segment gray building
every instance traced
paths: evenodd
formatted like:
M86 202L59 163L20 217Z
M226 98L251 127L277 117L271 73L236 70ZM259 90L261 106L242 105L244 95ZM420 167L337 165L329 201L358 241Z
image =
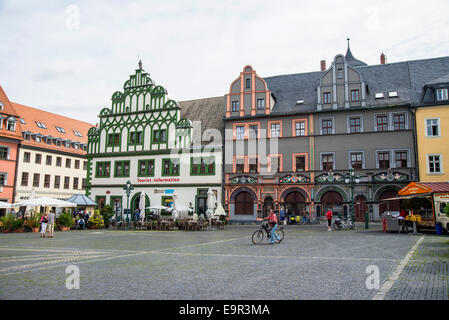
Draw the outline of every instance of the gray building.
M398 202L382 200L396 196L398 190L418 178L414 128L414 107L422 102L425 83L449 73L449 57L392 63L387 64L383 54L379 65L369 65L354 58L349 46L346 55L337 55L328 69L322 60L322 71L261 78L251 66L246 66L235 81L230 85L229 93L225 95L225 118L224 204L230 221L253 221L266 215L269 209L283 210L294 216L304 214L311 220L320 219L327 208L346 217L351 215L353 202L356 221L364 221L366 212L371 220L378 220L385 210L398 211ZM354 184L348 179L352 173Z

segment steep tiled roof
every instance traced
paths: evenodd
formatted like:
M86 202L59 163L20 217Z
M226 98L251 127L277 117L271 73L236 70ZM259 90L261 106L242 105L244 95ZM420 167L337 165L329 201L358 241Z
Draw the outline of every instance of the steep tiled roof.
M215 97L200 99L185 101L181 101L179 102L181 109L181 117L193 121L201 121L201 134L203 134L206 130L211 129L215 129L222 132L224 127L223 118L225 114L224 96L219 97Z
M447 79L449 72L449 57L434 58L377 65L367 65L363 63L356 65L350 65L360 72L362 80L366 82L367 88L367 103L368 107L375 107L408 104L415 106L421 104L425 85L437 81ZM321 76L326 72L321 71L320 72L304 73L274 76L265 78L269 89L275 98L276 102L272 110L272 115L306 112L312 112L316 110L317 102L317 92L316 90L319 85ZM390 98L386 95L381 99L375 99L375 93L387 93L393 91L398 93L398 97ZM295 104L299 100L304 100L303 104Z
M63 140L69 140L72 142L77 142L87 144L88 139L87 134L89 129L94 126L92 124L42 110L11 102L21 119L25 120L25 124L21 124L23 132L38 133L44 136L50 136L54 138L59 138ZM49 145L43 142L40 143L33 140L28 141L24 140L22 144L48 149L79 154L85 154L86 152L81 149L77 150L73 148L68 149L64 145L58 146L53 144ZM37 124L37 122L43 123L46 128L40 128ZM56 127L62 128L65 132L60 132ZM80 133L81 137L75 134L74 130Z
M430 188L431 190L432 188L432 192L449 192L449 182L418 182L415 184L420 185Z
M367 66L367 64L361 61L356 59L353 55L351 51L349 45L346 53L345 58L348 64L353 67L363 66Z
M16 123L15 131L8 131L6 128L6 124L5 126L4 124L0 130L0 136L10 138L22 140L21 129L21 127L18 114L13 105L8 98L2 87L0 85L0 101L3 106L1 111L0 109L0 115L4 117L12 117L16 118L17 122Z

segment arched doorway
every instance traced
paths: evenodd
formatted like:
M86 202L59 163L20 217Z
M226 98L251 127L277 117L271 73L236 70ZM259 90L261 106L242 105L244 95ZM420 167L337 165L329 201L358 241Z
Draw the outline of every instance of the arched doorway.
M130 200L130 206L131 212L135 212L135 210L139 208L139 205L141 192L137 192ZM150 206L150 202L149 198L147 194L145 194L145 208L146 208ZM145 212L148 213L150 212L149 209L146 209ZM125 206L126 209L126 203L124 206ZM123 200L126 201L126 200L127 199Z
M298 191L293 191L288 194L285 198L285 211L287 216L294 215L300 215L302 212L306 207L306 200L303 194Z
M254 201L253 197L250 193L246 191L242 191L236 196L235 201L235 215L253 215L254 205Z
M272 197L267 197L264 199L263 212L263 217L267 217L271 209L274 209L274 202Z
M368 207L366 203L367 200L365 196L361 195L355 196L354 203L355 221L358 222L365 222L365 215L368 210Z
M385 211L400 211L400 200L390 200L384 201L384 199L388 199L397 197L398 195L397 191L393 190L387 190L382 193L379 198L379 215L381 216L383 215Z
M326 191L321 198L322 208L323 208L323 212L327 212L328 209L331 209L334 215L340 214L344 215L343 202L343 198L338 192L334 191Z

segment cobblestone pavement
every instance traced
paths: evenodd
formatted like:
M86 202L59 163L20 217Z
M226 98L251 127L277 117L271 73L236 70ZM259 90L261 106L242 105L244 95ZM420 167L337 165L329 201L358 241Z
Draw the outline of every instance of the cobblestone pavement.
M366 288L367 267L375 265L380 270L380 285L382 286L422 236L383 233L373 224L374 229L366 230L328 232L325 225L311 226L287 226L285 239L280 245L270 245L267 241L257 247L251 243L251 236L258 226L229 226L224 230L191 232L173 231L82 231L56 232L53 239L42 238L32 233L0 234L0 299L171 299L204 300L279 299L284 300L307 299L372 299L378 291ZM449 237L429 235L423 240L397 280L385 295L385 299L447 299L449 247ZM78 266L80 271L80 289L70 290L66 289L66 268L70 265Z

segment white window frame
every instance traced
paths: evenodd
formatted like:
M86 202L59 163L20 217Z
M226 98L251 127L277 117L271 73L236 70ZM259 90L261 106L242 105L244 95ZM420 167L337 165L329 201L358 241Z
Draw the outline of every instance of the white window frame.
M350 169L352 168L351 155L354 154L361 154L362 156L362 169L363 171L366 167L365 162L365 153L364 151L350 150L352 151L348 151L348 169ZM354 170L356 170L355 168Z
M9 184L7 183L8 177L8 173L6 172L0 172L0 175L4 175L4 184L0 184L0 186L6 186Z
M403 111L399 112L392 112L391 115L391 130L396 131L401 131L408 130L409 128L408 113L406 111ZM401 115L402 113L405 117L404 118L405 122L405 126L404 130L395 130L394 125L394 116L397 115Z
M425 129L425 136L429 138L441 137L441 131L440 118L426 118L424 119ZM428 135L428 125L427 121L432 121L435 120L437 121L438 130L438 134L436 135Z
M320 170L323 171L323 156L326 155L332 155L333 159L333 166L332 170L335 170L336 166L336 153L334 152L320 152Z
M10 148L11 147L7 146L0 145L1 148L6 148L7 150L7 154L6 159L2 159L5 160L9 160L10 158ZM2 160L1 158L0 160Z
M407 167L405 168L397 168L400 169L406 169L411 168L411 154L410 149L393 149L392 152L392 157L393 155L392 162L392 169L395 168L396 170L396 152L407 152Z
M332 134L335 134L335 117L321 117L323 118L319 118L320 128L320 135L323 135L323 120L331 120L332 122Z
M448 88L440 88L436 90L436 100L439 101L445 101L449 100L448 93ZM440 92L441 94L441 100L440 97Z
M237 126L236 127L236 140L244 140L245 136L245 126L243 125L239 125ZM243 130L241 133L239 130L239 128L243 128ZM239 135L240 132L241 135Z
M363 133L364 131L363 121L363 117L364 116L356 114L358 115L348 115L347 118L347 133L349 134L351 133L350 128L350 119L353 118L360 118L360 132L353 132L356 133Z
M443 169L443 159L442 154L426 154L426 158L427 172L428 175L440 175L444 174ZM430 161L429 157L434 157L437 156L439 157L439 163L440 171L438 172L430 172Z
M6 129L9 131L14 132L16 131L16 124L17 120L13 117L11 117L7 119ZM10 125L12 125L12 129L9 128Z
M374 132L387 132L391 130L391 124L390 126L391 121L391 117L390 117L389 113L375 113L374 116L374 124L373 122L374 128ZM386 116L387 118L387 130L385 131L378 131L377 126L377 117L379 116Z
M376 150L375 153L375 161L376 169L380 169L379 162L379 153L389 153L389 168L393 168L393 159L394 155L393 150L385 149L387 150ZM382 168L381 170L388 170L383 168Z

